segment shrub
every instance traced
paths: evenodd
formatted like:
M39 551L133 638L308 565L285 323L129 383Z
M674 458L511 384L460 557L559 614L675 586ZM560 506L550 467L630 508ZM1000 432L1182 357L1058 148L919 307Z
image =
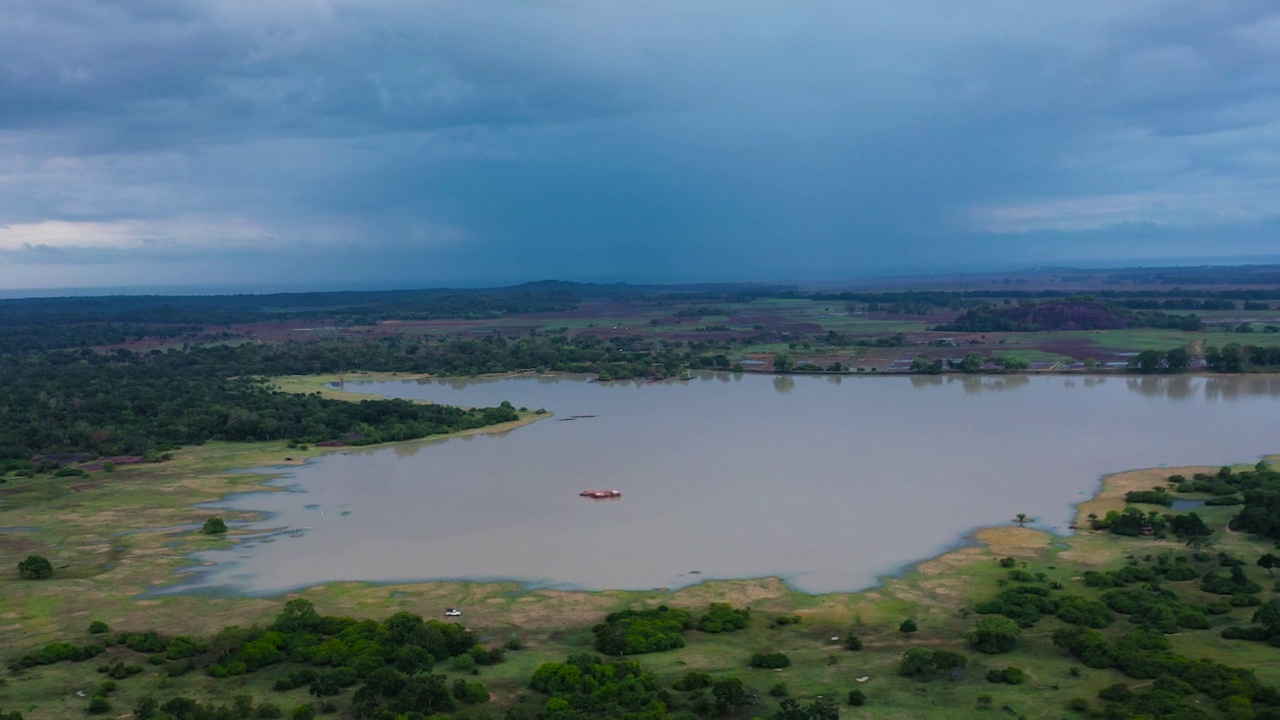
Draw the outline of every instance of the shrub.
M91 694L97 696L101 696L105 697L114 692L118 689L118 685L114 680L109 680L98 684L94 689Z
M224 521L220 517L214 516L210 516L205 522L200 532L207 535L223 534L229 531Z
M49 560L43 556L33 555L18 563L19 578L26 579L47 579L53 575L53 567Z
M650 610L627 610L609 614L604 621L593 628L596 648L602 653L613 656L639 654L673 649L684 647L685 642L680 633L693 627L692 617L687 611L670 608L664 605Z
M913 618L908 618L900 623L899 630L901 633L909 635L918 631L918 626L916 620Z
M105 697L94 695L90 700L86 711L91 714L103 714L111 711L111 705Z
M1015 685L1024 683L1026 680L1025 672L1019 668L1012 666L1002 669L993 669L988 671L986 678L989 682Z
M856 707L866 705L866 696L864 692L858 689L854 689L849 692L848 697L848 705Z
M697 624L697 630L708 633L718 633L729 632L747 627L749 616L749 609L734 609L727 603L711 603L708 612L700 618Z
M789 657L782 653L759 653L752 656L750 660L749 665L754 668L771 669L778 669L785 668L791 665Z
M773 697L786 697L790 694L786 683L779 682L772 687L769 691L769 695Z
M859 651L863 649L863 644L860 638L854 633L851 630L846 636L844 644L846 648L852 651Z
M102 634L109 631L109 627L106 623L96 620L90 623L88 627L88 633L93 634Z
M1021 633L1017 623L1004 617L989 616L978 619L974 629L966 634L965 638L981 652L991 654L1007 652L1015 648Z
M942 650L931 653L922 649L914 648L906 651L900 661L898 671L901 676L923 679L930 679L944 672L962 670L967 664L967 657L948 651Z
M676 690L685 691L691 691L705 688L711 686L713 681L710 675L704 672L689 672L675 682L673 686Z
M1100 602L1087 600L1078 597L1071 596L1060 598L1058 608L1055 614L1057 618L1072 625L1080 625L1096 629L1108 627L1114 621L1114 617L1105 605Z
M482 666L487 666L499 664L505 659L505 650L500 647L487 649L477 643L469 652L477 665Z
M524 648L523 642L517 636L512 636L505 641L503 645L503 649L510 651L518 651Z
M462 673L470 673L476 668L476 660L469 654L464 653L456 656L449 660L449 664L450 670Z
M1205 614L1195 610L1188 609L1180 613L1177 617L1176 622L1179 627L1202 630L1211 628L1211 622Z

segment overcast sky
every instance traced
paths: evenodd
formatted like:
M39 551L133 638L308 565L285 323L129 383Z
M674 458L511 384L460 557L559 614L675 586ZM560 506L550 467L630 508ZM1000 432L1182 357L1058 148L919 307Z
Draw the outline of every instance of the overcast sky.
M5 0L0 17L0 289L112 285L409 286L511 282L546 278L593 280L805 279L1105 260L1280 255L1280 6L1272 0L1077 0L1051 3L1022 0L423 0Z

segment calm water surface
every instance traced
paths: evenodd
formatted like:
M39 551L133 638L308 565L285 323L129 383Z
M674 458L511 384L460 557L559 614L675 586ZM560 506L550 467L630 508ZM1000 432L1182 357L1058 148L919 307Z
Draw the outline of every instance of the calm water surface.
M966 377L783 377L707 373L689 382L595 384L573 377L527 377L495 380L347 383L354 391L472 406L501 403L552 410L557 416L508 433L333 453L302 467L271 470L291 492L242 494L217 505L270 513L252 528L273 532L228 550L200 553L196 560L214 563L175 589L269 593L336 580L513 579L539 585L590 589L678 587L704 579L778 576L809 592L864 589L882 575L961 543L975 528L1008 523L1017 512L1028 513L1045 529L1066 528L1073 505L1095 492L1102 474L1146 466L1247 462L1280 449L1280 378ZM625 493L619 501L595 502L577 497L587 488L617 488Z

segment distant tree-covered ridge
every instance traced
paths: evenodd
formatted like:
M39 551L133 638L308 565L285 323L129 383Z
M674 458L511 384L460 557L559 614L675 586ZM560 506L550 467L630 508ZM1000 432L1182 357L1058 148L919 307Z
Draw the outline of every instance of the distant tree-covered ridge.
M76 453L105 456L154 454L210 440L251 441L290 439L305 443L340 441L354 445L415 438L473 428L517 419L515 408L464 409L398 400L341 401L275 391L263 378L284 375L325 373L352 369L457 376L531 369L600 373L602 377L671 376L687 365L727 367L727 360L701 359L690 352L619 338L606 341L593 336L555 334L536 337L432 340L400 336L367 341L330 341L202 347L138 353L123 349L104 354L88 350L0 354L0 459L28 461L37 456Z
M1203 324L1200 318L1193 314L1182 315L1165 313L1157 310L1139 310L1083 298L1003 306L987 305L968 309L952 322L937 326L936 330L959 332L1029 332L1049 330L1106 330L1139 327L1162 328L1193 331L1201 329Z
M162 338L195 336L206 327L288 320L321 320L337 326L366 325L388 320L492 319L515 314L571 311L587 300L656 302L748 299L795 292L786 286L749 284L634 285L544 281L503 288L386 290L259 294L169 296L144 295L124 296L0 299L0 349L31 350L107 345L145 337Z

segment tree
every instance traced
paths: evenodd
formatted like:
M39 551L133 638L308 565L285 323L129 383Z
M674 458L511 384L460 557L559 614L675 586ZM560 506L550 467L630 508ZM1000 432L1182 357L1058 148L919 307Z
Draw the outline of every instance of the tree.
M214 516L210 516L205 522L201 530L202 534L212 535L217 534L222 534L227 533L228 529L224 521L220 517Z
M943 367L943 363L941 359L935 359L931 360L923 355L920 355L913 359L910 368L911 372L916 373L937 375L942 373Z
M1270 636L1274 637L1280 634L1280 600L1273 599L1263 605L1256 611L1252 617L1252 621L1261 625L1265 628Z
M958 369L966 373L976 373L980 371L985 361L982 356L976 353L970 352L965 355L957 365Z
M1176 348L1168 351L1165 355L1165 364L1168 372L1175 373L1185 370L1190 367L1191 357L1187 350L1183 348Z
M918 631L918 626L916 620L913 618L908 618L900 623L899 631L905 635L909 635Z
M966 640L981 652L991 654L1003 653L1014 649L1022 632L1017 623L1007 618L993 615L983 617L976 622L975 629L965 634Z
M1271 553L1267 553L1259 557L1256 564L1260 567L1267 569L1269 574L1273 576L1273 568L1280 565L1280 558Z
M1015 517L1015 521L1021 526L1028 522L1032 520L1032 518L1030 518L1024 513L1018 513Z
M787 353L779 353L774 357L773 364L773 368L775 372L783 373L791 371L794 366L791 356Z
M1129 368L1145 374L1156 373L1159 369L1163 354L1155 350L1144 350L1128 362Z
M19 576L24 579L46 579L52 576L53 572L53 566L47 558L36 555L31 555L24 560L18 563Z

